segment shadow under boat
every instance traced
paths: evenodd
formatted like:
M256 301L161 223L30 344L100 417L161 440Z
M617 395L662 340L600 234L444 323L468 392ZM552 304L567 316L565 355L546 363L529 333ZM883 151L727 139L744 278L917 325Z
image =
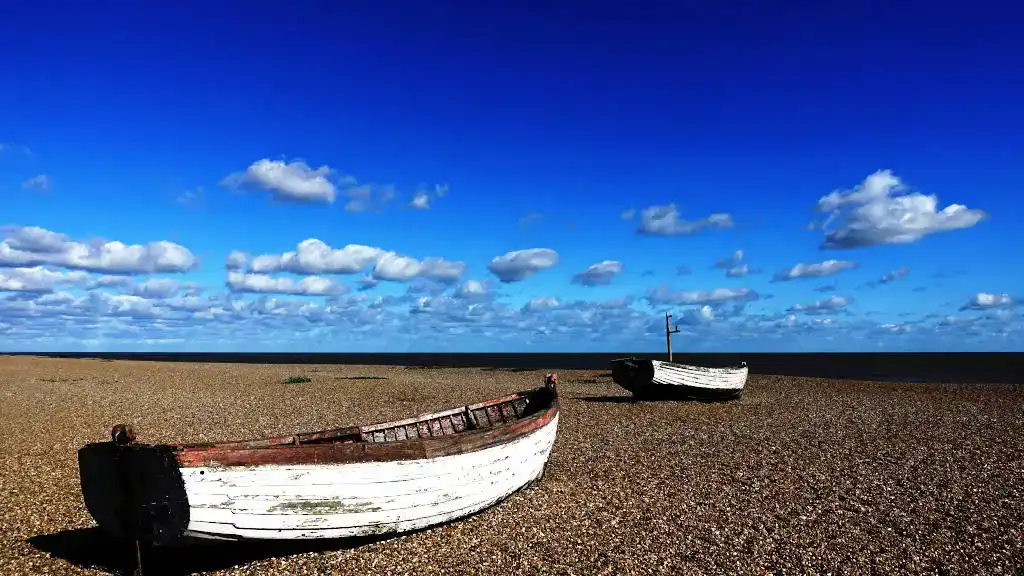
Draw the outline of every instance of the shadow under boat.
M185 538L173 544L146 550L143 557L144 576L182 576L228 569L256 561L302 554L346 550L397 538L404 535L393 534L355 537L328 540L231 541ZM98 570L114 575L131 575L136 567L136 552L133 543L96 527L33 536L26 541L36 549L84 569Z
M723 400L720 398L706 398L690 397L678 394L672 394L660 397L656 395L652 396L635 396L637 395L625 396L606 395L598 396L581 396L575 397L572 399L588 403L609 404L640 404L648 402L669 401L704 404L718 403Z

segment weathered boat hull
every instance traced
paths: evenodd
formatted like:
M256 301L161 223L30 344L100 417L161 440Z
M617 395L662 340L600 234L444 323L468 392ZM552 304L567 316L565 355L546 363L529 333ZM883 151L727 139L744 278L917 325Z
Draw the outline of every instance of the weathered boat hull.
M620 358L612 361L612 374L614 382L633 393L637 398L689 398L703 400L727 400L741 397L748 375L748 366L744 363L737 366L722 368L714 368L686 365L639 358Z
M347 464L238 467L215 468L201 467L181 469L191 516L185 536L255 539L303 539L336 538L411 531L454 520L492 506L540 476L555 440L558 421L557 416L541 428L514 441L478 451L444 457L391 462L371 462Z
M115 442L90 444L78 451L83 496L87 508L101 528L123 537L159 545L185 538L288 540L340 538L412 531L462 518L496 504L541 476L556 438L559 416L554 378L547 387L469 406L394 422L255 441L197 445L148 445L117 441L118 427L114 431Z

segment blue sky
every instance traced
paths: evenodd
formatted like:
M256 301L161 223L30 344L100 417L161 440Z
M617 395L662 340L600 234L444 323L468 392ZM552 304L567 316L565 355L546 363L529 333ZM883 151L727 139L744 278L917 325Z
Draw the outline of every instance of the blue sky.
M1020 79L1024 9L1008 3L972 3L971 10L936 3L738 3L516 2L499 7L457 2L178 2L173 9L123 3L0 2L0 70L6 82L0 98L0 350L557 351L662 350L664 311L680 322L677 351L1021 350L1024 346L1020 219L1024 178L1024 84Z

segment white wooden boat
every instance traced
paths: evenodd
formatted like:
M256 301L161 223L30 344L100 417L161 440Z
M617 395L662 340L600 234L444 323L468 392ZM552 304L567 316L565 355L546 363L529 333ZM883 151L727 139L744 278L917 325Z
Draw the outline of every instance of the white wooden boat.
M101 528L144 544L166 544L187 537L226 539L323 539L411 531L457 519L489 507L541 476L555 440L559 416L555 374L548 374L543 387L476 404L392 422L250 441L201 444L147 445L134 442L134 433L129 425L114 426L111 442L89 444L78 452L85 505Z
M729 367L707 367L681 364L656 360L628 357L611 361L613 381L631 392L638 397L685 397L708 400L725 400L741 396L748 376L748 368L745 362Z

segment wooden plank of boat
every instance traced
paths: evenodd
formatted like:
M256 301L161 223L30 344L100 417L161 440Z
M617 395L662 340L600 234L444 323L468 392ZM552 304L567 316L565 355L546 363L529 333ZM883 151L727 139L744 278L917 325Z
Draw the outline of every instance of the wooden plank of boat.
M638 396L678 396L705 399L727 399L737 397L741 395L748 376L748 366L744 363L728 367L704 367L631 357L612 360L613 381Z
M744 364L733 367L709 367L686 365L655 360L651 360L654 370L652 383L656 385L679 386L702 389L721 390L738 390L744 387L748 374L748 367Z
M466 516L495 504L542 475L556 437L559 415L556 375L547 375L543 387L467 406L391 422L257 440L206 444L147 445L136 443L131 428L120 424L112 431L113 441L88 445L78 452L85 504L101 528L138 541L163 545L184 536L237 539L305 539L332 538L399 532L420 529Z

